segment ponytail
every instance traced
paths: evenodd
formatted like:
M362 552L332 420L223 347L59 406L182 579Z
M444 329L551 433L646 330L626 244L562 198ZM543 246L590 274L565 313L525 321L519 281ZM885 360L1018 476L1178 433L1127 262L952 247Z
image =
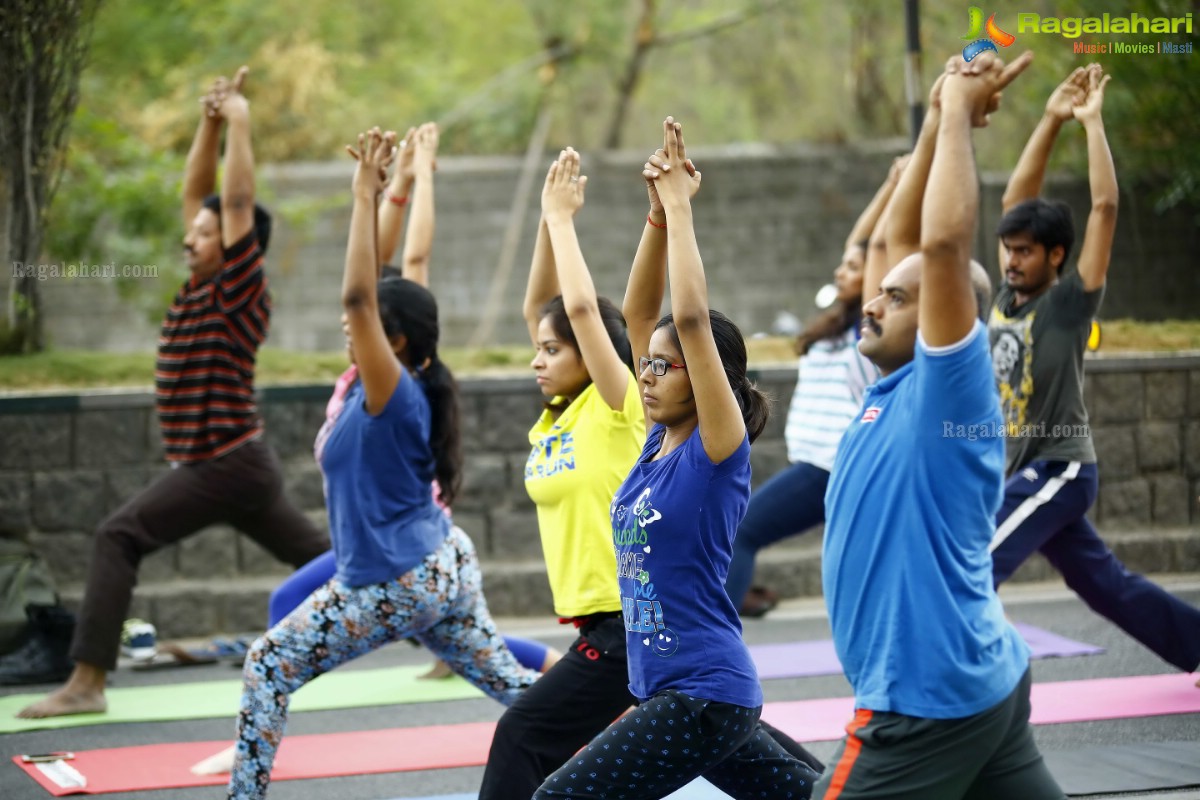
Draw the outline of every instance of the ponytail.
M416 372L430 407L430 432L429 443L434 459L434 471L439 487L439 500L449 507L461 485L463 461L461 439L458 387L451 372L438 356L439 329L437 303L428 289L408 279L391 277L377 284L381 323L389 340L401 333L407 338L408 363L418 365Z
M733 389L740 408L750 442L754 442L765 428L769 418L771 403L770 399L747 377L743 375L740 385Z
M439 489L439 500L450 508L461 485L463 464L458 387L452 373L435 352L430 357L429 364L419 371L420 379L430 406L431 422L429 443L435 459L435 474Z

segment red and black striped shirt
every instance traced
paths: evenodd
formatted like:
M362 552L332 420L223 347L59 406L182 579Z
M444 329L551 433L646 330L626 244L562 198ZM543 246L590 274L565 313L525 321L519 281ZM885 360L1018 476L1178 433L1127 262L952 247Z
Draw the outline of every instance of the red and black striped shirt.
M262 424L253 398L257 349L268 334L271 306L257 234L253 231L224 252L224 267L214 278L197 284L193 276L181 288L167 312L160 333L155 377L157 407L166 457L169 461L187 463L216 458L261 435Z

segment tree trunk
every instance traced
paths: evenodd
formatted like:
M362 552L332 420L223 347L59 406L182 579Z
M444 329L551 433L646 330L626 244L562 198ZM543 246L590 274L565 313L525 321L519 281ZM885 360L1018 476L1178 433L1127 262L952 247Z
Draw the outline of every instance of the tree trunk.
M883 37L883 26L889 23L887 18L875 12L873 4L861 2L852 5L851 17L850 78L855 113L860 136L866 138L895 134L900 126L896 108L888 92L888 83L880 73L880 61L876 52L878 43Z
M642 8L635 34L634 47L617 88L618 96L605 139L605 148L616 149L620 146L621 135L630 102L640 80L645 59L656 38L654 25L655 9L654 0L642 0Z
M41 321L41 299L37 268L41 246L40 227L30 215L26 201L24 181L18 176L10 176L5 187L6 247L5 269L11 270L12 276L7 299L7 330L0 334L0 352L27 354L44 350L44 333Z
M79 77L84 64L98 0L6 0L0 7L0 75L6 76L0 83L0 172L3 194L4 268L13 271L8 295L6 330L0 331L0 352L33 352L44 349L39 274L47 210L61 176L67 131L77 104Z

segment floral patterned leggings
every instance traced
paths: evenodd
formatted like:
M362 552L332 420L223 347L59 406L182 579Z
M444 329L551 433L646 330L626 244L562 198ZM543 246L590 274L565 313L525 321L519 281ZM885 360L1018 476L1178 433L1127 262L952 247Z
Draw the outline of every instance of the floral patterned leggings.
M408 636L417 639L456 672L490 696L509 706L540 674L520 665L505 645L492 620L483 597L481 573L472 541L454 526L444 542L419 565L392 582L351 588L334 579L319 589L256 642L248 652L244 674L244 688L237 723L236 757L228 789L228 798L259 798L265 796L276 751L283 735L290 695L308 682L346 662Z

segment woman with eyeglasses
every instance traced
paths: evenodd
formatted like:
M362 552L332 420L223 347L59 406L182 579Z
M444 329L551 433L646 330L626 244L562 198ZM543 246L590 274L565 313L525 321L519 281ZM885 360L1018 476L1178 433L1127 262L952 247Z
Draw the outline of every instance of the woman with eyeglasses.
M587 178L580 175L580 155L568 147L551 165L542 190L542 211L524 304L524 314L536 352L531 365L546 403L529 434L531 449L525 470L525 486L535 506L555 611L564 623L573 623L580 634L561 659L503 713L495 732L479 795L481 800L531 796L544 779L635 702L629 692L616 562L607 518L613 494L638 456L646 431L624 318L612 302L598 296L581 251L574 226L574 215L583 205ZM664 238L648 222L647 236Z
M768 401L747 378L747 352L742 334L728 318L708 307L706 282L693 226L691 199L700 186L700 174L688 167L681 128L669 116L664 123L664 146L646 162L644 177L653 182L664 211L671 313L657 320L665 287L661 269L648 268L651 262L635 264L625 303L631 342L641 356L639 383L647 422L653 424L639 458L617 491L610 507L611 534L615 549L631 691L640 705L606 728L545 781L533 797L665 797L701 775L733 797L809 797L818 773L782 747L759 722L763 697L754 663L743 641L738 613L724 591L734 536L750 495L750 443L767 424Z

